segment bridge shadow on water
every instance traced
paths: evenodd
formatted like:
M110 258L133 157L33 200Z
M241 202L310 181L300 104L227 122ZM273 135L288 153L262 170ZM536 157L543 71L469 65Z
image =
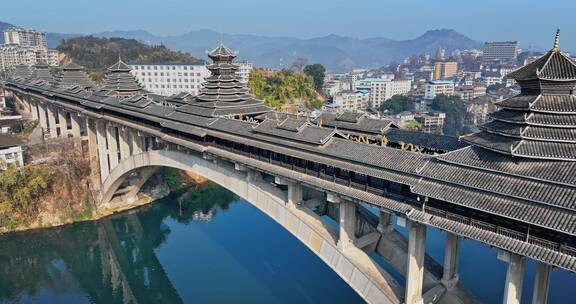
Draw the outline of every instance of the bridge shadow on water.
M0 302L75 303L141 303L226 302L276 303L316 303L320 302L343 303L361 303L361 298L315 256L279 225L247 203L241 201L230 192L218 186L208 185L195 190L175 193L160 202L94 222L79 223L56 228L9 234L0 237Z

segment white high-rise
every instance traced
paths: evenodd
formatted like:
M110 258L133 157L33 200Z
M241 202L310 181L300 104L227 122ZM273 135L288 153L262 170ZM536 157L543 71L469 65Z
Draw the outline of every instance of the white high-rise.
M47 47L46 37L45 33L37 31L32 29L14 28L9 28L4 31L5 44L11 44L18 45L24 47Z
M25 65L30 66L38 64L43 64L51 66L59 66L58 54L57 50L47 48L45 33L34 30L15 28L11 28L4 31L5 44L0 45L0 70L5 70L17 65Z
M395 80L388 77L386 78L367 78L359 80L355 88L358 90L369 91L371 107L375 109L379 108L383 102L389 99L395 95L400 95L408 93L411 89L411 80L407 79L403 79Z

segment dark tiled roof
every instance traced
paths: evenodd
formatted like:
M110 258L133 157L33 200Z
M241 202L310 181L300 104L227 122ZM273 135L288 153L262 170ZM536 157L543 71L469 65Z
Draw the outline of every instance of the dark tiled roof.
M516 80L529 80L533 79L552 80L563 81L576 80L576 63L569 57L565 55L557 49L552 49L547 54L531 63L515 71L511 72L508 76Z
M0 148L5 148L17 146L22 145L23 143L21 140L16 137L9 134L0 134Z

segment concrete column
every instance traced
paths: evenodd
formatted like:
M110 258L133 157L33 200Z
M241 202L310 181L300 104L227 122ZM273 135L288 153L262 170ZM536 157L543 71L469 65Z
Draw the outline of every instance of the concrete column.
M423 303L422 293L423 287L424 266L426 231L426 226L412 221L408 221L409 240L408 241L408 254L407 265L405 299L405 304L412 304Z
M445 246L443 272L442 283L447 289L451 289L457 284L459 277L458 273L459 265L460 241L459 236L455 234L448 232Z
M48 116L48 127L50 135L51 138L55 138L57 137L57 133L56 129L57 127L56 123L56 119L55 119L57 114L55 109L52 107L48 105L46 108Z
M130 144L129 146L130 140L129 135L130 131L127 129L123 129L125 130L118 129L119 133L120 145L120 151L121 159L125 159L129 157L130 155Z
M100 170L100 174L101 182L104 182L109 173L110 170L108 156L108 152L106 144L106 137L107 131L106 124L101 121L96 121L97 141L98 158Z
M355 236L356 226L356 204L350 201L342 200L339 204L339 236L338 245L341 250L343 250L348 247L353 246L356 238Z
M106 135L107 133L108 147L108 153L110 161L110 171L111 171L117 166L119 161L118 156L118 140L116 136L116 126L110 124L109 126L108 124Z
M392 220L392 213L387 211L381 210L380 210L378 226L377 225L377 230L381 233L386 233L392 231L394 228Z
M47 115L46 110L47 112L46 106L47 105L38 103L38 107L39 123L40 127L42 128L44 132L48 131L48 124Z
M498 258L501 260L508 262L508 267L505 284L505 288L503 302L505 304L520 304L521 302L523 280L524 276L525 264L525 257L520 255L503 251L499 251Z
M248 182L252 182L261 181L262 179L262 174L258 171L250 169L247 172L247 180Z
M144 139L137 133L139 132L132 132L131 136L132 142L132 154L138 154L143 152L143 143L142 139Z
M300 184L289 182L288 185L288 205L294 207L301 202L303 198L303 194L302 187Z
M101 180L99 165L98 160L99 160L98 151L97 132L95 120L88 118L86 119L87 129L89 154L91 174L91 178L92 186L96 191L100 190Z
M547 302L549 290L550 278L552 269L551 265L540 262L538 262L535 277L532 304L546 304Z
M38 120L39 118L38 110L38 106L36 102L29 101L32 117L33 120Z
M64 109L57 109L58 113L59 123L60 133L60 137L67 137L68 132L67 131L67 122L66 118L65 111Z
M71 132L73 137L76 138L81 139L81 135L80 120L79 114L72 112L70 113L71 123Z

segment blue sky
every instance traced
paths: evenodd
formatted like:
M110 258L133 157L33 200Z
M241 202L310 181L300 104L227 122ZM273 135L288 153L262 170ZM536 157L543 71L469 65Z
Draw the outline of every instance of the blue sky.
M576 0L570 0L483 0L479 1L459 0L403 0L399 1L381 0L286 0L282 1L268 0L163 0L159 1L145 0L4 0L1 5L0 20L18 25L54 32L94 33L109 30L127 30L142 29L159 35L180 34L196 29L209 29L230 33L244 33L277 36L312 37L326 35L331 33L362 38L379 36L397 39L412 39L429 29L452 28L478 41L493 40L519 40L523 47L530 46L548 48L552 43L555 27L560 26L562 30L561 46L566 50L576 50Z

